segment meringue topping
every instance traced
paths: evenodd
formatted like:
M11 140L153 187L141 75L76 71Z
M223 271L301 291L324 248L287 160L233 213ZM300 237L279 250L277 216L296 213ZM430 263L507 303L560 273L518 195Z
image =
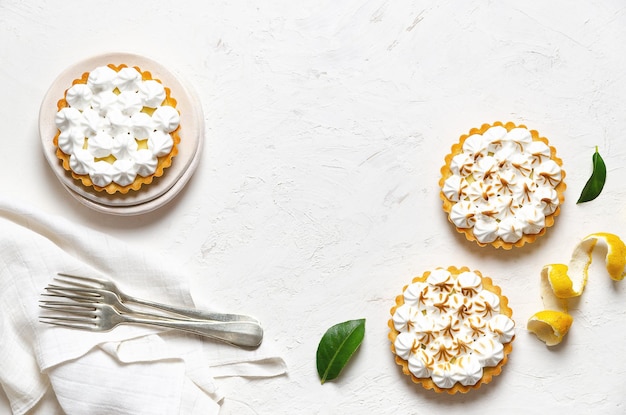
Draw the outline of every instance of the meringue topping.
M59 131L58 144L61 151L69 156L70 167L75 174L88 175L96 186L104 187L114 182L123 187L131 184L138 175L145 178L156 171L159 157L164 157L172 151L174 143L171 133L178 129L180 122L179 112L167 103L165 89L161 83L155 80L142 80L142 74L135 68L124 67L117 71L108 66L102 66L90 71L86 83L76 83L66 91L65 99L68 106L60 109L55 116L55 123Z
M481 276L474 271L465 271L455 275L444 269L436 269L431 272L424 282L414 282L406 287L403 294L405 303L396 308L392 316L393 325L399 333L395 338L394 347L397 356L407 361L409 371L417 378L430 378L439 388L450 388L458 382L465 386L476 384L481 378L485 367L495 366L504 358L503 345L513 340L515 327L513 320L501 313L499 296L483 287Z
M482 134L472 134L464 140L461 153L457 154L451 159L449 167L451 175L444 180L441 193L452 205L448 216L457 228L470 229L479 243L490 243L499 238L508 243L514 243L520 240L524 234L536 234L545 228L545 217L554 213L561 202L555 189L562 180L563 174L560 166L551 157L551 148L542 141L533 140L530 131L523 127L517 127L507 131L503 126L493 126Z

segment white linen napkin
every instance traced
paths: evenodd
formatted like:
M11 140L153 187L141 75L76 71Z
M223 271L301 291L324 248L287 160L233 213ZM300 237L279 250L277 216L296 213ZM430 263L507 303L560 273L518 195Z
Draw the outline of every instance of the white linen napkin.
M0 381L15 414L33 413L100 414L219 414L223 398L215 383L215 378L230 376L269 377L286 373L286 364L272 349L267 340L256 351L245 350L182 332L127 325L120 326L110 332L98 333L55 327L38 322L40 295L57 272L112 278L123 289L140 297L177 305L193 306L185 275L170 261L151 256L149 249L137 250L109 236L0 197L0 336Z

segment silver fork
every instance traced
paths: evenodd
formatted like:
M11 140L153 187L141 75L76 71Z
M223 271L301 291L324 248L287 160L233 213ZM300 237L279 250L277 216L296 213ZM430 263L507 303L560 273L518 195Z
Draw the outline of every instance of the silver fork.
M121 313L126 314L126 313L141 317L159 319L182 320L197 320L183 317L175 314L170 315L142 312L132 309L121 302L120 298L115 293L110 291L93 288L66 287L61 285L49 284L42 295L44 299L57 300L62 299L71 300L77 302L95 304L93 303L107 304L111 306ZM215 321L213 320L198 320L201 321Z
M180 330L223 341L239 347L256 348L262 343L263 331L258 323L249 321L233 321L227 322L183 320L150 319L121 313L109 304L80 302L73 302L49 300L41 300L39 306L55 314L40 316L40 322L70 328L87 330L96 332L109 331L121 324L136 324L149 325Z
M58 285L50 285L61 290L70 291L68 287L80 289L80 293L96 297L100 297L101 301L114 305L121 311L130 312L135 312L135 310L130 309L123 303L132 303L153 308L180 316L179 318L195 320L210 320L227 322L240 321L247 321L259 323L257 319L247 315L227 313L219 313L202 310L190 309L164 304L135 297L127 294L117 287L113 281L94 277L79 276L65 273L58 273L54 280L58 282L70 286L65 288ZM106 294L108 292L112 293L113 295Z

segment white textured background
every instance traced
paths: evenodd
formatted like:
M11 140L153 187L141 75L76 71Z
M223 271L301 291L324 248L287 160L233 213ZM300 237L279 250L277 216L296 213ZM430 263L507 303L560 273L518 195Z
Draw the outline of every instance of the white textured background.
M253 313L265 324L267 342L274 342L289 364L289 376L265 380L234 379L220 382L226 393L250 406L257 414L401 414L436 413L492 414L504 409L527 408L525 413L616 414L625 413L626 283L611 283L596 255L587 289L573 311L575 322L564 344L549 350L524 328L528 317L542 308L539 292L539 270L547 263L566 262L579 239L592 232L609 231L626 238L625 168L626 146L626 3L619 1L272 1L108 1L103 3L0 0L0 115L2 122L0 157L0 192L124 239L139 249L154 251L184 265L198 304L218 304L223 309ZM138 53L155 59L189 82L201 98L207 127L204 154L194 178L176 200L155 212L132 218L109 216L85 208L66 193L41 154L37 122L40 101L55 77L68 66L87 57L113 51ZM389 310L404 285L430 267L464 264L491 276L509 298L517 325L514 351L503 373L490 384L463 396L438 395L413 385L394 362L386 335ZM523 123L551 140L567 171L566 201L555 226L534 244L510 252L478 247L456 233L441 210L438 192L439 169L451 145L470 128L497 120ZM367 317L366 338L339 380L320 386L315 367L315 350L322 333L336 322ZM596 144L608 165L608 179L601 197L587 204L574 204L591 171L591 156Z

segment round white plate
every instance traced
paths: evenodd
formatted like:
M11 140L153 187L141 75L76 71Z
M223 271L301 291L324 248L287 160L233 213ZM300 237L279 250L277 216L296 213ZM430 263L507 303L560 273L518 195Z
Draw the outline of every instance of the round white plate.
M135 215L150 212L171 201L184 187L193 174L199 161L204 137L204 118L200 101L192 90L184 85L182 81L160 64L146 57L127 53L111 53L88 58L69 67L57 77L44 97L41 105L39 117L39 130L45 156L53 171L70 194L84 205L101 212L119 215ZM54 119L57 112L57 102L64 97L65 90L72 86L72 81L81 77L83 73L89 72L97 67L111 64L119 65L138 66L141 70L150 72L154 78L161 80L163 84L171 90L171 95L177 102L177 108L180 113L180 133L181 140L171 166L165 169L163 176L155 179L151 184L142 186L139 191L131 191L126 194L111 194L96 191L73 178L69 172L64 169L56 155L56 146L52 143L57 130Z

